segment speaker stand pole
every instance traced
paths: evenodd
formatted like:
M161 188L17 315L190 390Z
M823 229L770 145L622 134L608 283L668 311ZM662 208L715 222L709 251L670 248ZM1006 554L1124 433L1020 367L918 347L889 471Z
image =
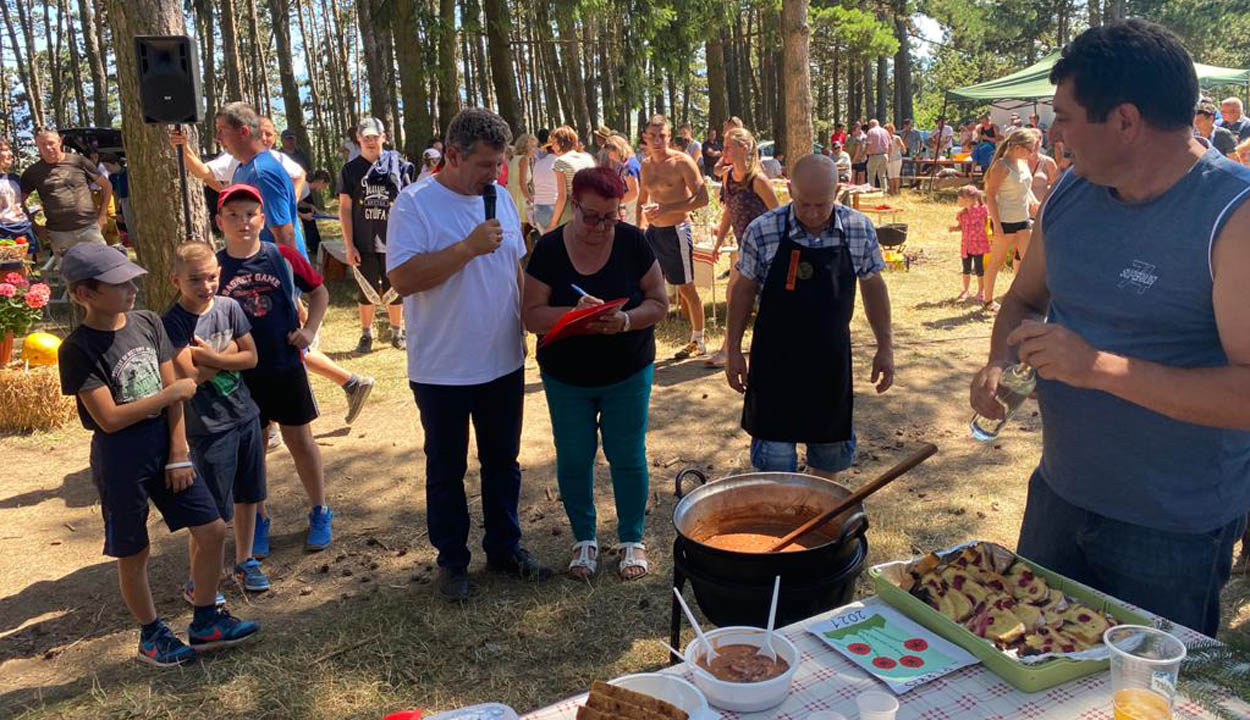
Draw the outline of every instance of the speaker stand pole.
M185 157L184 159L185 146L181 146L177 153L178 167L185 228L187 241L194 241L198 238L198 234L192 226L191 219L190 202ZM174 128L181 132L181 124L175 124Z

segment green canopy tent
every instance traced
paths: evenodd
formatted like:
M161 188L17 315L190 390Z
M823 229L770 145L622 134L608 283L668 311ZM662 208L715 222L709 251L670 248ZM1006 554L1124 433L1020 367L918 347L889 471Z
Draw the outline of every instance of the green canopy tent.
M997 79L947 91L945 99L953 101L978 101L992 104L1008 100L1040 102L1049 102L1054 95L1054 87L1049 80L1050 71L1060 56L1060 51L1055 51L1036 63L1023 69ZM1243 85L1250 95L1250 70L1227 68L1193 63L1201 87L1224 85Z

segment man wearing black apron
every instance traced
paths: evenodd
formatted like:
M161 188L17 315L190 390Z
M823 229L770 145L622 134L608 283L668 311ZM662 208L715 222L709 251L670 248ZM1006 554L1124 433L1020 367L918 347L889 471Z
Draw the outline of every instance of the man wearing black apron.
M855 447L850 332L857 283L861 289L866 315L876 340L871 379L880 394L892 385L894 373L889 295L880 272L884 266L874 227L865 215L836 203L837 167L832 158L811 154L797 161L790 184L791 202L763 215L751 224L740 241L739 281L730 295L726 374L731 387L746 394L741 425L752 437L751 464L760 471L797 471L797 442L806 444L808 472L830 478L851 465ZM749 370L741 349L744 330L757 296L760 308L754 326Z

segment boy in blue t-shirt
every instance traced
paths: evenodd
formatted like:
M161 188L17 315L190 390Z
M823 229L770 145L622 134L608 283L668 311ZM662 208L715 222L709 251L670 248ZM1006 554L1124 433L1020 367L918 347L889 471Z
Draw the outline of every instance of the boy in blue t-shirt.
M100 495L105 531L104 553L117 559L120 590L126 606L141 625L137 659L159 667L170 667L192 660L197 652L239 643L258 632L259 625L234 618L213 603L225 530L207 486L194 477L184 430L182 403L195 393L194 381L176 379L172 359L174 352L159 317L148 310L133 310L137 290L133 280L147 273L114 248L84 242L66 251L60 271L74 301L85 307L85 317L58 350L62 393L75 396L83 427L93 431L90 460L93 479ZM149 500L155 503L170 531L188 527L198 549L191 557L191 575L196 579L194 618L188 630L189 648L158 617L148 582L149 539L146 526Z
M249 320L237 302L229 297L216 297L219 281L219 267L213 247L201 242L187 242L175 249L172 281L181 295L162 317L175 353L174 362L179 376L194 379L199 387L186 406L186 425L191 457L199 477L210 487L223 521L234 520L235 552L234 574L246 591L263 592L271 586L252 550L257 505L266 498L265 467L265 442L259 421L259 411L239 373L256 367L257 354ZM183 594L190 594L194 583L188 582Z
M234 184L220 191L216 223L226 238L226 247L216 254L221 269L218 293L237 301L250 322L258 356L256 368L244 371L242 375L259 410L261 426L277 422L311 504L305 550L324 551L331 543L331 510L326 504L324 474L320 450L313 437L311 423L319 414L301 355L313 341L328 306L329 293L305 258L287 245L261 241L260 230L266 221L261 194L252 185ZM267 553L269 517L257 516L253 555ZM301 325L294 295L297 288L308 300L307 320Z

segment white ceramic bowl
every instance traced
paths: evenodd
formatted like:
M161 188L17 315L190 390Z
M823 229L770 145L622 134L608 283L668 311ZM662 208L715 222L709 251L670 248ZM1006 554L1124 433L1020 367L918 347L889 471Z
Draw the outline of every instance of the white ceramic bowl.
M644 673L624 676L610 681L609 684L651 696L666 701L686 712L691 720L714 720L718 717L711 711L706 697L698 688L677 675L658 673Z
M762 682L746 683L735 683L717 680L701 668L693 670L694 682L713 706L736 712L757 712L777 706L787 697L793 677L799 664L799 653L795 645L779 633L773 632L773 647L779 657L788 663L789 669L780 676ZM766 631L760 628L740 626L730 626L709 631L704 634L714 646L745 644L759 646L763 644ZM684 660L694 667L696 656L701 657L707 652L697 637L684 648Z

